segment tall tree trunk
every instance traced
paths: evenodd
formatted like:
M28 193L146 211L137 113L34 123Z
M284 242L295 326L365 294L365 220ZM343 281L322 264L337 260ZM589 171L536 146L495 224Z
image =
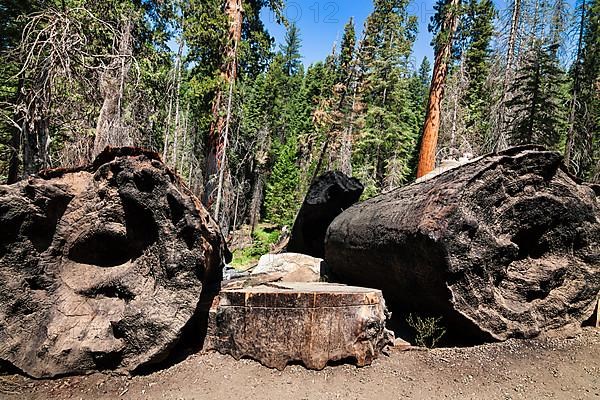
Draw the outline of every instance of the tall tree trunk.
M353 91L353 98L349 118L348 125L345 131L343 136L341 149L340 153L340 170L348 176L352 176L352 166L351 159L352 155L353 139L354 122L355 118L355 113L357 90L356 86L354 86Z
M564 157L564 162L568 169L576 173L575 169L572 164L573 162L575 146L575 122L579 99L578 98L580 91L581 68L581 64L583 41L583 34L585 23L585 14L586 0L583 0L582 5L579 29L578 30L578 42L577 53L575 62L573 90L570 109L569 122L569 127L566 141Z
M513 66L517 34L520 21L521 13L521 0L514 0L514 1L511 19L511 25L508 42L507 51L506 67L505 71L504 80L504 85L506 86Z
M439 44L436 50L435 61L433 71L433 76L430 91L427 112L424 125L422 140L417 171L417 177L421 177L432 171L435 166L435 159L440 125L441 109L441 103L444 93L444 88L448 71L448 63L451 56L453 37L457 28L458 20L458 16L457 9L461 0L451 0L449 4L451 9L446 16L441 28L441 32L446 36L444 43Z
M499 109L497 122L492 137L491 149L495 152L505 150L508 146L508 138L506 134L506 115L507 113L506 104L509 94L509 88L512 81L513 74L513 70L515 63L515 53L517 46L517 39L521 18L522 0L514 0L511 16L510 30L507 45L506 62L502 84L502 95L499 103Z
M190 106L188 102L184 116L183 129L183 143L182 147L180 165L179 169L183 175L183 173L185 164L185 160L188 155L190 151L188 150L189 146L188 140L189 136L188 128L189 118L189 112Z
M21 131L19 127L14 127L12 132L10 144L11 144L9 163L7 178L7 184L11 184L17 182L19 179L20 154L21 144Z
M41 73L33 78L32 87L26 90L19 105L20 110L16 119L20 129L22 145L23 163L23 176L35 174L41 170L50 167L49 152L50 139L49 132L49 119L51 96L51 87L49 83L52 81L52 68L47 62L41 69Z
M173 80L169 86L168 93L169 99L167 110L167 119L164 132L163 150L162 157L163 161L167 164L167 156L169 140L171 124L172 112L173 103L174 91L173 85L175 85L176 72L177 71L173 70Z
M20 177L19 173L21 160L20 161L22 134L22 126L16 123L12 130L11 141L11 149L9 161L9 167L7 177L7 184L11 184L17 182ZM20 104L24 82L24 78L20 77L18 81L15 104ZM18 121L18 117L15 119Z
M103 105L100 112L97 123L93 154L95 156L104 150L105 146L129 146L133 145L133 141L129 133L122 122L121 116L122 102L124 94L125 82L131 66L131 60L133 49L133 40L132 36L133 24L129 17L123 24L121 30L121 36L117 56L104 73L100 83L100 90L104 98Z
M227 101L224 105L224 94L222 89L217 90L213 103L213 122L210 129L207 146L208 152L206 162L206 184L203 199L206 206L213 207L215 219L218 221L223 193L223 187L229 177L226 152L231 120L233 91L238 72L238 52L242 29L243 15L243 7L242 0L227 0L225 11L229 21L229 41L226 52L226 57L222 73L223 81L227 83L228 91Z
M253 233L260 219L260 214L263 197L265 183L264 168L268 161L269 133L267 129L264 128L259 131L259 140L255 157L253 179L253 187L249 211L249 223L251 227L251 232Z
M175 124L173 144L172 155L172 164L173 168L177 168L177 164L178 142L181 129L181 118L180 99L182 60L182 56L184 44L183 36L180 39L176 63L176 76L175 103Z

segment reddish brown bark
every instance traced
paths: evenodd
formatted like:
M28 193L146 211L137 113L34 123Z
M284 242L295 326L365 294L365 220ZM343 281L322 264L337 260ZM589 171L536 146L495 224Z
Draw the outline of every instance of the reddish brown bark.
M441 103L444 93L444 88L448 71L448 64L451 54L453 38L455 32L457 28L458 18L458 14L455 9L460 4L460 0L451 0L450 5L451 9L448 13L441 29L441 34L447 35L446 40L436 49L436 53L427 111L423 131L422 141L417 172L417 178L421 177L432 171L435 166L435 158L440 125Z
M241 40L243 16L243 7L242 0L227 0L225 11L229 20L229 39L226 56L221 75L227 89L220 88L215 95L212 108L213 122L210 129L208 141L208 150L206 170L206 183L204 197L205 204L211 208L217 200L217 193L221 171L225 167L224 176L229 176L226 158L222 156L226 150L226 134L229 129L230 114L231 110L228 106L232 93L232 86L236 80L238 72L237 55L239 44Z

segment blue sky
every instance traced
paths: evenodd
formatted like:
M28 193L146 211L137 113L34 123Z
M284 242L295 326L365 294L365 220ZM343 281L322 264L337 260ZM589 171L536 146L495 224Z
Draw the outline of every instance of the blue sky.
M325 58L331 51L334 42L340 43L344 26L351 17L355 17L358 35L360 35L365 19L373 10L372 0L286 0L285 16L291 21L295 21L300 30L302 38L302 51L304 64L308 65ZM413 50L413 55L417 68L425 55L432 61L433 53L430 45L431 37L427 29L430 18L433 14L433 0L412 0L408 10L410 15L417 15L419 22L419 34ZM271 12L264 10L261 16L267 28L278 44L284 40L285 28L277 24Z
M286 0L285 14L290 21L295 21L300 29L303 41L302 46L303 61L305 65L309 65L317 61L322 60L330 53L334 42L340 43L344 26L351 16L355 18L359 37L365 20L372 11L373 7L372 0ZM419 23L419 33L413 48L413 65L419 66L424 56L433 61L433 51L430 45L432 36L428 31L428 25L431 17L434 13L433 6L436 0L411 0L408 10L409 14L417 16ZM270 11L263 10L261 17L270 33L275 38L278 45L284 40L285 28L277 24L274 17ZM496 7L502 15L506 12L507 0L495 0ZM572 7L576 0L569 0L568 2Z

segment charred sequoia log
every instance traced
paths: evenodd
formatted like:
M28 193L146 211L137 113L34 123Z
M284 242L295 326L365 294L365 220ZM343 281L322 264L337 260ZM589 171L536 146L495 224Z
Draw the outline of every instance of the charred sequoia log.
M350 178L338 171L328 172L317 178L310 187L293 226L291 237L287 248L287 252L304 254L323 259L324 253L324 245L325 235L330 224L341 212L357 202L362 194L364 189L363 185L355 178Z
M352 359L358 366L369 365L387 345L393 345L393 333L385 329L388 313L380 290L321 283L270 283L258 286L223 290L211 308L206 348L229 354L236 358L249 357L268 367L283 370L289 362L301 362L309 369L323 369L329 362Z
M201 294L210 289L218 291L223 259L227 252L220 232L198 200L160 160L156 154L130 148L104 150L92 165L76 169L47 171L39 178L31 178L9 186L0 186L0 345L0 361L6 361L27 374L37 378L104 370L132 371L163 360L182 338L182 332L200 314L199 303Z
M340 282L382 289L391 310L400 315L412 312L444 317L444 327L466 340L504 340L510 338L530 338L545 333L572 335L592 315L600 285L600 206L592 188L577 182L561 168L561 157L556 153L533 147L522 147L487 156L428 180L413 184L354 206L336 218L328 230L325 261Z

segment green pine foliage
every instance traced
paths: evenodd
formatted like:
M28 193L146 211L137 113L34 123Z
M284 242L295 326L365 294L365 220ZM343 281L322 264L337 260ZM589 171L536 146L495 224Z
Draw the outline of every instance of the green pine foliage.
M589 4L586 15L583 43L581 74L581 83L580 106L575 120L578 140L577 146L581 148L582 155L580 162L579 175L584 178L596 182L600 182L600 0L592 0Z
M512 144L539 144L551 149L558 149L559 145L564 134L566 123L565 92L565 77L552 48L548 48L538 41L534 43L532 48L526 53L523 63L514 82L512 89L516 96L507 104L514 113L513 130L511 134Z
M352 17L345 26L341 44L338 69L339 71L337 79L338 82L344 82L347 90L352 77L354 60L356 48L356 32L354 19Z
M265 216L267 221L283 226L291 226L299 206L299 194L297 190L299 183L299 176L297 164L297 144L295 138L292 137L285 143L275 146L272 157L275 160L272 169L271 175L267 186L265 198Z
M397 186L408 181L411 174L411 160L420 130L419 114L421 110L410 107L409 58L416 33L416 19L408 14L407 9L408 2L403 0L375 0L375 10L367 20L365 38L358 56L364 79L361 83L361 100L366 106L360 118L361 127L353 159L357 176L365 181L371 193L377 193Z
M285 41L283 45L281 45L281 52L283 59L283 66L284 70L288 76L292 76L298 73L302 65L301 60L302 57L300 52L301 48L301 38L299 30L295 23L291 23L286 32Z
M496 12L493 2L489 0L470 0L467 6L465 16L465 31L467 38L465 56L466 72L468 76L468 84L465 100L467 104L468 112L466 124L467 128L473 131L476 137L486 137L488 129L488 120L486 116L490 109L491 99L491 89L487 82L490 74L492 53L491 41L494 35L494 20Z
M236 56L238 74L233 89L227 158L229 174L222 207L230 223L257 225L258 218L279 225L290 225L311 182L321 173L338 168L364 182L368 198L403 185L413 180L422 126L427 106L432 66L426 57L419 66L412 63L418 21L409 12L409 0L373 0L373 9L362 30L353 18L346 22L341 39L326 58L311 65L302 65L302 31L282 16L283 0L243 0L242 36ZM230 23L222 0L151 0L142 2L127 0L55 0L42 2L6 0L0 7L0 175L3 182L18 167L17 175L24 176L19 131L16 126L19 93L31 96L35 91L36 77L52 74L46 115L36 115L37 121L48 121L50 166L73 165L88 161L103 97L100 89L102 66L111 62L124 20L134 24L132 67L123 82L121 122L137 144L162 153L166 143L168 165L176 169L200 197L207 184L205 174L207 145L218 92L227 97L226 73ZM434 47L445 42L441 26L448 13L457 14L458 23L441 114L440 154L454 157L468 151L480 155L501 125L510 145L537 143L556 150L564 146L569 133L574 139L573 171L583 179L600 181L600 0L578 0L576 19L568 15L567 1L540 2L537 8L524 4L520 17L520 28L510 69L502 70L507 58L506 16L497 12L493 0L464 0L454 6L450 0L438 0L431 26ZM24 62L14 50L23 42L22 29L34 14L55 12L72 24L80 24L81 41L74 42L68 69L58 65L49 70L43 63L29 66L17 77ZM276 45L261 19L261 10L270 9L287 30L283 43ZM568 33L574 31L575 21L582 26L582 45L574 63L570 58ZM42 60L48 55L49 48L41 50ZM182 44L181 64L176 50ZM41 21L39 28L50 25L48 21Z

